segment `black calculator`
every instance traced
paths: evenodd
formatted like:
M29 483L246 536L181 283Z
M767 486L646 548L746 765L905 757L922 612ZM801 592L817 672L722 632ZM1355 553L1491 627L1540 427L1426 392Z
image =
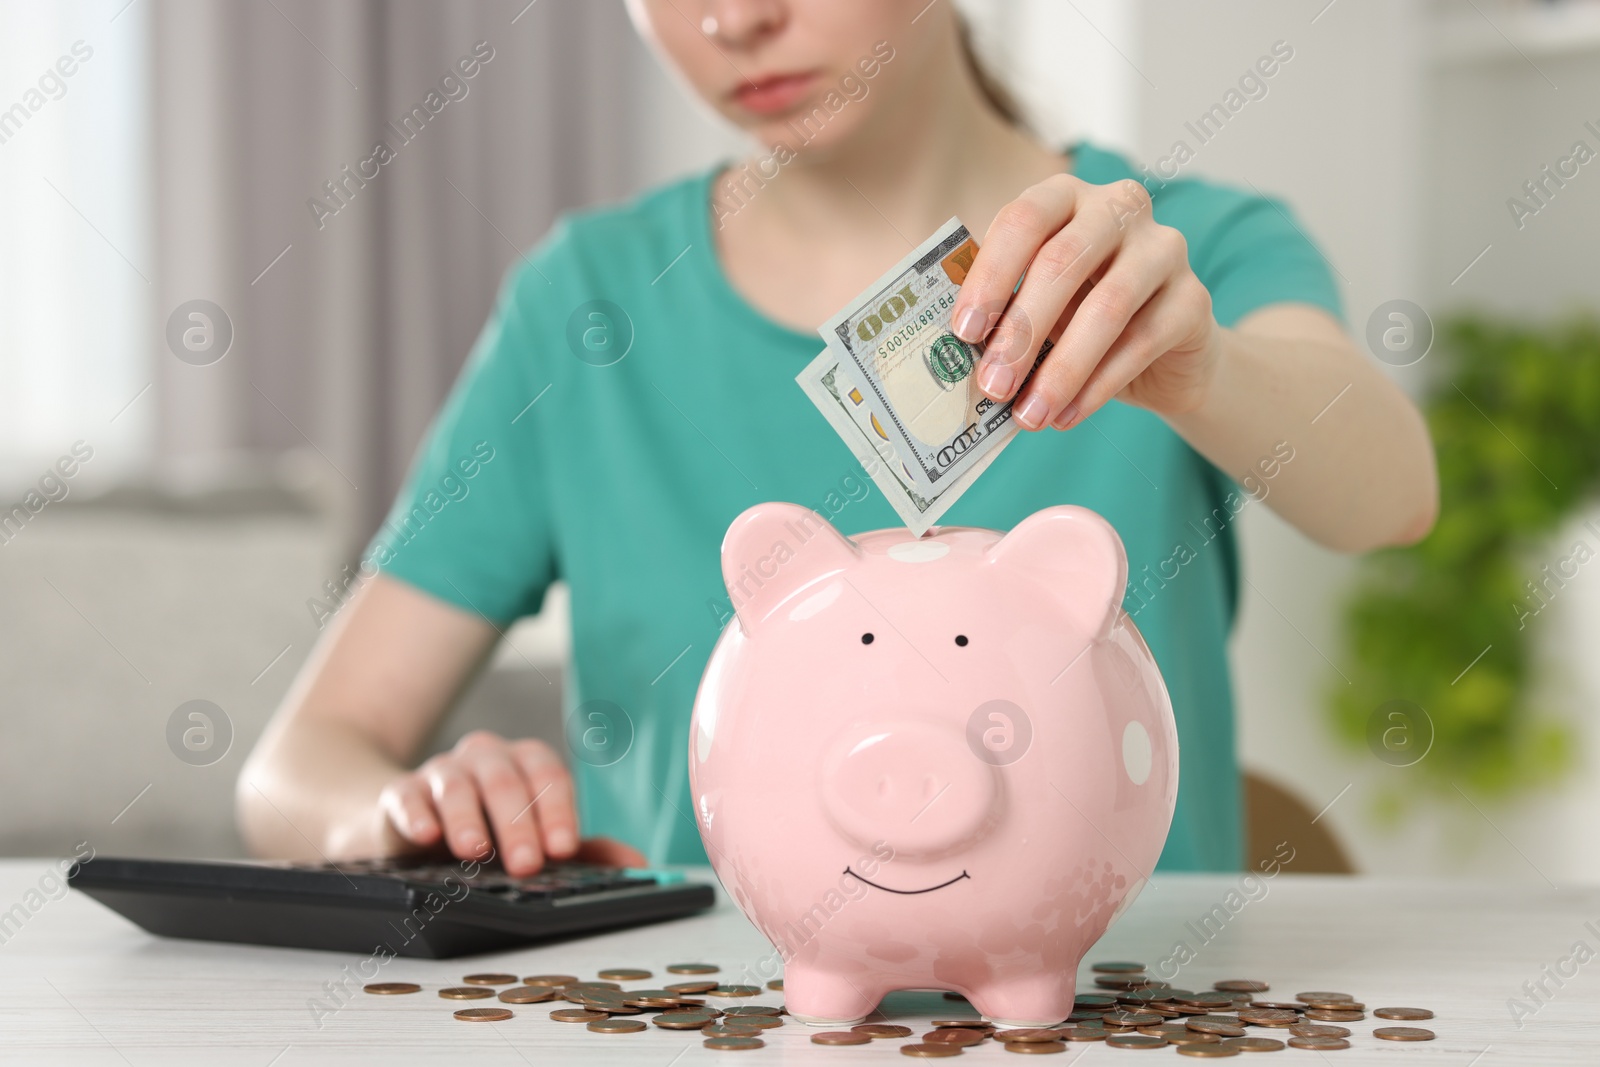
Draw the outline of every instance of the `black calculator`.
M555 862L528 878L512 878L499 867L457 862L360 861L313 865L261 862L177 861L97 857L73 866L68 883L154 934L171 937L425 958L449 958L687 916L710 908L716 900L712 886L691 881L679 872Z

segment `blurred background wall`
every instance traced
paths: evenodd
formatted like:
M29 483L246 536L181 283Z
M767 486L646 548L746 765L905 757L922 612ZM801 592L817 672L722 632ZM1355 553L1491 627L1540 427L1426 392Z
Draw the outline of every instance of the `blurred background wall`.
M230 796L238 766L319 633L308 600L334 597L488 311L499 277L563 210L613 199L733 154L740 145L671 83L634 35L617 0L505 0L224 3L220 0L91 0L0 8L0 108L20 100L28 112L0 136L0 501L20 500L78 441L92 451L53 500L1 546L0 853L66 852L86 838L102 852L237 855ZM1438 320L1469 307L1536 319L1594 306L1600 178L1584 171L1524 228L1514 227L1505 202L1600 118L1600 5L1588 0L1238 0L1198 5L1166 0L973 0L979 44L1051 139L1092 138L1152 164L1279 41L1294 55L1182 170L1284 197L1335 265L1357 337L1380 304L1405 298ZM1461 796L1426 802L1395 827L1374 819L1373 796L1406 772L1334 740L1324 708L1342 656L1339 616L1355 565L1309 544L1262 507L1243 516L1246 582L1234 648L1243 761L1255 774L1291 791L1338 836L1360 870L1397 873L1476 872L1559 881L1600 876L1600 857L1574 847L1600 805L1594 729L1600 589L1586 572L1540 622L1537 640L1553 700L1580 730L1579 770L1556 787L1486 807ZM437 740L444 745L473 725L555 737L565 638L562 597L541 618L520 624ZM198 765L175 757L168 729L178 706L200 698L220 708L231 738ZM1416 396L1437 381L1439 359L1391 371ZM350 179L381 136L397 149L371 179ZM409 141L392 132L421 103L429 116ZM70 56L34 109L25 93Z

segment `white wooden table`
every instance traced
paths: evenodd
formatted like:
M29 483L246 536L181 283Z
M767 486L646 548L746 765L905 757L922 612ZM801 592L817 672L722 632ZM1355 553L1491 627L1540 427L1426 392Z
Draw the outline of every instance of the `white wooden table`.
M0 1056L5 1062L61 1065L204 1065L409 1064L470 1062L483 1065L630 1064L672 1067L701 1063L884 1065L909 1062L889 1040L858 1047L813 1046L809 1028L793 1022L765 1033L767 1048L742 1054L706 1050L697 1035L651 1029L641 1034L603 1035L548 1019L549 1004L514 1007L515 1019L494 1025L454 1021L455 1008L499 1003L445 1001L435 991L473 971L576 974L591 979L602 966L640 966L655 971L651 986L675 980L661 970L669 961L700 960L722 964L725 982L772 953L762 938L726 900L705 916L561 944L451 961L392 960L382 968L381 979L421 982L422 994L394 997L358 994L318 1025L308 1004L361 960L349 955L156 939L79 893L46 901L0 947ZM1278 997L1313 989L1349 992L1372 1008L1387 1005L1431 1007L1436 1041L1401 1045L1370 1036L1380 1019L1351 1024L1353 1049L1332 1053L1286 1050L1265 1061L1317 1065L1398 1063L1488 1067L1504 1064L1594 1064L1600 1061L1600 957L1562 976L1577 941L1600 951L1600 888L1528 885L1284 875L1249 885L1227 876L1158 877L1089 958L1136 959L1155 969L1182 940L1194 955L1173 983L1198 990L1223 977L1267 980ZM1060 1065L1188 1061L1169 1048L1145 1053L1086 1043L1042 1062ZM906 993L885 1004L885 1014L921 1033L931 1018L964 1008L928 993ZM47 868L46 861L0 860L0 912L23 900ZM1205 937L1199 922L1232 891L1237 911ZM965 1062L1022 1063L992 1042L965 1054ZM1537 1010L1518 1028L1507 1004L1514 997ZM1551 995L1538 1004L1522 987L1543 980ZM782 1003L774 992L742 1003Z

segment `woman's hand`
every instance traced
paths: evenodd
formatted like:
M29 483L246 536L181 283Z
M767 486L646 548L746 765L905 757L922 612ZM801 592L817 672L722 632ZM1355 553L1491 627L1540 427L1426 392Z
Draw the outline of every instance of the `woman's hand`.
M1221 353L1221 329L1213 319L1210 294L1189 267L1185 238L1177 230L1154 221L1149 193L1133 178L1100 187L1063 173L1031 187L999 211L962 286L952 320L956 334L968 342L988 341L977 372L980 389L999 401L1013 397L1046 337L1055 341L1012 409L1020 425L1031 430L1050 425L1063 430L1083 420L1114 396L1165 415L1190 411L1202 404Z
M572 859L623 866L646 866L646 858L632 847L606 839L578 840L573 778L551 746L532 739L511 741L486 731L475 731L462 738L451 751L432 757L415 770L390 781L380 795L380 808L397 834L408 845L421 850L442 844L459 859L483 861L494 851L509 874L519 878L533 874L549 859Z

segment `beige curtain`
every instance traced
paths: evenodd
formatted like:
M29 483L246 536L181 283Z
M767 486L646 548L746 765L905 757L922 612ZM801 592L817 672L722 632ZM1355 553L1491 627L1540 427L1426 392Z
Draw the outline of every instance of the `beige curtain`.
M629 147L639 141L640 109L630 104L648 59L617 0L248 0L150 0L157 324L191 300L219 305L233 327L232 347L216 362L157 353L158 461L169 471L210 471L234 459L302 451L335 488L350 549L372 531L487 313L504 269L543 235L559 211L626 194L637 184Z

